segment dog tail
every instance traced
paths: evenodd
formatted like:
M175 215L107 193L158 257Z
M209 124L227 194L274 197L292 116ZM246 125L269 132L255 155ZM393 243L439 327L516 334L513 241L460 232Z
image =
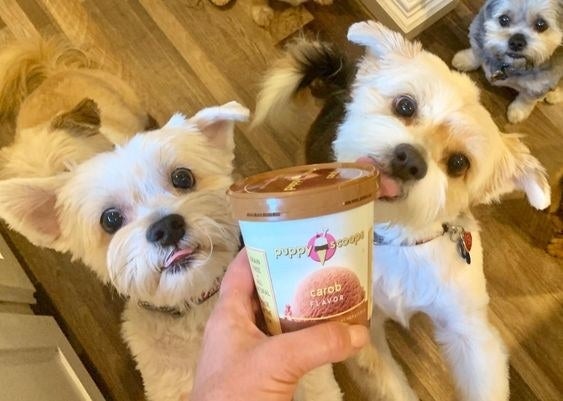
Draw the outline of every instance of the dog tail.
M288 45L285 56L281 59L267 72L257 99L256 109L252 125L257 126L272 116L280 116L292 101L303 91L308 88L313 96L320 99L325 99L338 92L348 89L350 79L353 74L353 70L344 56L328 43L300 38Z
M0 119L15 116L22 101L42 83L49 76L64 69L73 69L90 67L92 63L83 51L73 47L59 39L46 40L38 38L31 40L27 40L23 42L16 42L3 48L0 54Z

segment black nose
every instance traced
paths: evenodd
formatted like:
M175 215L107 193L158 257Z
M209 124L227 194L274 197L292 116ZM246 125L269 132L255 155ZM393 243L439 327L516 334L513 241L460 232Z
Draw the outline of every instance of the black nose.
M400 178L405 181L412 180L420 180L427 174L427 165L423 157L415 147L409 144L399 144L394 151L394 156L391 162L393 176Z
M177 244L180 239L184 236L186 229L186 224L184 219L181 215L175 214L170 214L151 224L147 230L146 237L149 242L158 243L162 246L168 246Z
M523 34L519 33L517 33L510 37L508 44L509 44L509 48L513 51L517 52L522 50L526 47L527 43L526 38Z

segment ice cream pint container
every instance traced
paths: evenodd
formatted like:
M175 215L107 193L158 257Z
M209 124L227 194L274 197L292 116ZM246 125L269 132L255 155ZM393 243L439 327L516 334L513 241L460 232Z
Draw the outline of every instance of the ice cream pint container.
M378 173L372 166L353 163L329 163L294 167L251 176L232 185L228 191L234 215L239 222L259 299L269 332L275 334L296 330L326 321L337 321L368 325L371 317L371 279L374 201L378 190Z

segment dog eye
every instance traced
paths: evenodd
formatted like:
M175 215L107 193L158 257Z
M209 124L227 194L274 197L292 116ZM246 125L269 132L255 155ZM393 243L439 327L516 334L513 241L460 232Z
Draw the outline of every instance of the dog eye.
M501 15L498 19L499 23L502 27L508 27L510 24L511 20L509 16L505 15Z
M105 210L102 214L100 220L100 225L102 226L103 230L110 234L112 234L118 231L122 227L124 220L120 210L116 208L112 207Z
M542 18L538 18L535 23L535 30L540 33L546 31L549 27L547 22Z
M195 184L195 178L191 170L187 168L181 167L174 170L171 175L171 181L174 187L182 189L188 189L192 188Z
M394 99L394 103L393 105L395 113L403 117L412 117L415 113L417 109L417 104L415 100L411 96L407 95L403 95Z
M447 163L447 169L448 175L454 177L458 177L464 175L470 165L468 158L464 154L460 153L455 153L449 156Z

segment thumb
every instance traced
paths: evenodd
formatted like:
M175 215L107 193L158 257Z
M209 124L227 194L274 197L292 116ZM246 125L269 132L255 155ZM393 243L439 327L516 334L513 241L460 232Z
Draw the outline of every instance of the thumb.
M278 361L278 367L284 366L285 381L295 382L312 369L328 363L340 362L357 353L369 340L368 329L364 326L347 324L339 322L328 322L293 332L270 337L265 345L272 360Z

